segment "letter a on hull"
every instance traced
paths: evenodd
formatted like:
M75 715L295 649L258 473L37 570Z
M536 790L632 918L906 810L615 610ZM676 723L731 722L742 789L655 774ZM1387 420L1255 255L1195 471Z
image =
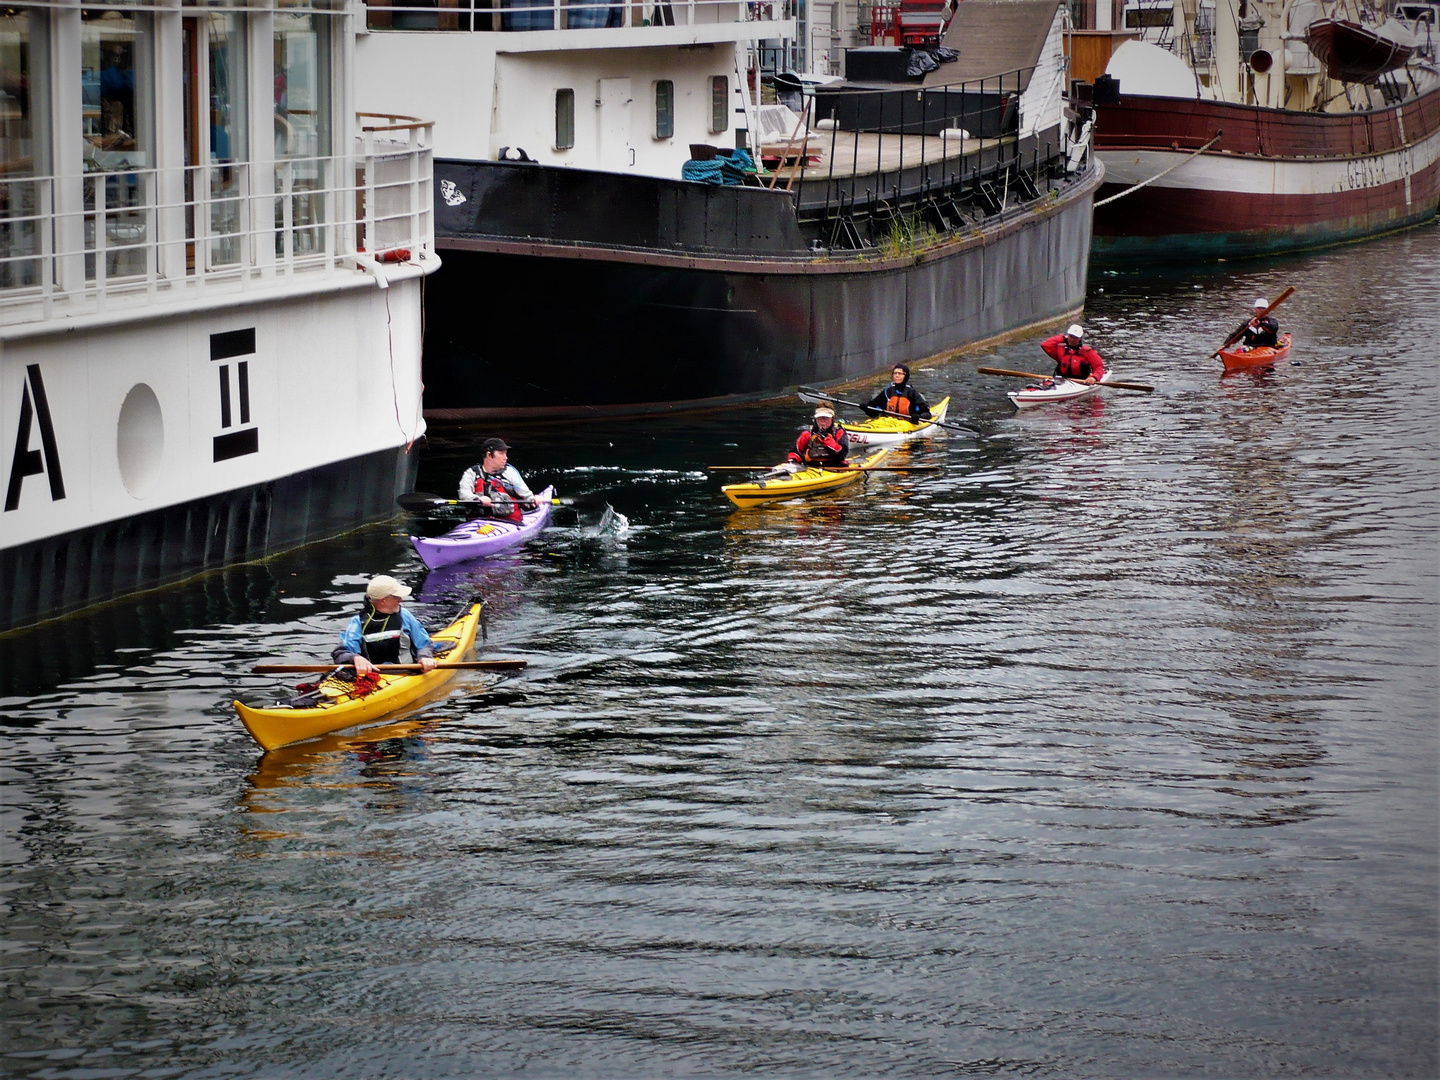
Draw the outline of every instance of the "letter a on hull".
M65 490L53 426L39 364L29 364L22 393L15 448L7 488L4 509L7 513L18 508L23 482L27 477L42 474L48 477L52 501L65 499ZM41 448L30 449L32 420L38 423Z

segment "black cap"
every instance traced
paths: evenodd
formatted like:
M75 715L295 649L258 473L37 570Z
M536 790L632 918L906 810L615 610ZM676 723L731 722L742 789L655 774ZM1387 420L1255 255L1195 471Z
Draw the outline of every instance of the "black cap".
M492 437L483 442L481 448L482 455L500 451L508 451L511 447L506 444L502 439Z

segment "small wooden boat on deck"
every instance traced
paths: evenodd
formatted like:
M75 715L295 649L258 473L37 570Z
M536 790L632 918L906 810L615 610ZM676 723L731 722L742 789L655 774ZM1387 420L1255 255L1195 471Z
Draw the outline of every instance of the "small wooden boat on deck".
M377 720L442 694L457 670L443 667L421 674L382 674L367 693L358 693L355 680L339 678L338 673L354 674L353 668L345 667L322 679L315 691L301 698L298 705L282 703L268 708L254 708L237 700L232 703L249 733L265 751ZM482 607L477 603L444 629L431 636L437 645L450 642L451 648L444 654L444 661L460 661L473 646Z
M1027 386L1018 391L1008 392L1007 396L1015 407L1021 410L1051 403L1084 399L1098 394L1110 377L1107 373L1104 379L1094 384L1057 376L1040 383Z
M917 423L892 415L884 415L854 424L844 424L852 445L870 447L899 445L914 439L933 435L940 429L936 426L945 422L950 400L948 396L939 401L933 409L930 420Z
M1325 67L1330 78L1343 82L1374 83L1384 74L1404 67L1416 51L1417 42L1403 25L1392 19L1378 26L1368 27L1354 21L1334 18L1322 18L1309 23L1305 35L1306 46Z
M1278 346L1273 347L1267 346L1259 346L1246 349L1238 348L1220 351L1219 356L1226 371L1270 366L1287 358L1290 354L1292 338L1290 332L1280 335Z
M732 503L742 509L832 490L854 483L869 470L882 463L892 450L887 447L877 450L861 461L846 468L834 469L807 467L793 473L779 472L751 482L724 485L721 490Z
M549 522L554 492L553 485L537 494L538 507L524 514L519 522L492 518L479 518L463 523L440 537L410 537L411 543L428 568L433 569L459 562L489 556L523 543L543 530Z

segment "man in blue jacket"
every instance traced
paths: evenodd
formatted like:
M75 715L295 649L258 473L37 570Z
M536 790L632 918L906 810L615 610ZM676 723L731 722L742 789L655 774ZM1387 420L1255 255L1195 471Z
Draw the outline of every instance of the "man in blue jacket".
M378 575L368 583L363 610L353 618L341 634L339 643L332 653L332 661L338 665L352 665L359 674L375 671L377 664L401 663L402 635L408 637L415 659L423 671L431 671L436 665L434 648L431 638L416 618L402 607L402 601L410 597L413 591L388 575Z

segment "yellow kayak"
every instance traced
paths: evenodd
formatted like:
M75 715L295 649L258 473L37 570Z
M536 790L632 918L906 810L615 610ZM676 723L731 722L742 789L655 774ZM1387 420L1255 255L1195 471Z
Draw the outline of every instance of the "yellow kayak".
M246 729L261 747L268 751L300 741L377 720L401 709L440 695L457 672L453 669L438 669L424 674L382 674L374 689L362 698L353 695L353 683L327 677L320 684L321 701L312 707L291 707L253 708L235 700L234 706ZM480 604L475 604L451 625L432 636L436 642L453 641L455 645L443 658L449 661L461 660L472 648L480 618Z
M888 447L877 450L861 461L846 469L805 468L795 473L750 482L725 485L721 490L732 503L741 508L746 508L836 489L855 482L869 469L881 463L892 452Z
M855 424L845 423L845 429L849 434L852 446L895 446L913 439L933 434L940 429L935 426L945 421L950 399L949 395L939 401L932 411L931 420L915 423L893 415L880 416Z

